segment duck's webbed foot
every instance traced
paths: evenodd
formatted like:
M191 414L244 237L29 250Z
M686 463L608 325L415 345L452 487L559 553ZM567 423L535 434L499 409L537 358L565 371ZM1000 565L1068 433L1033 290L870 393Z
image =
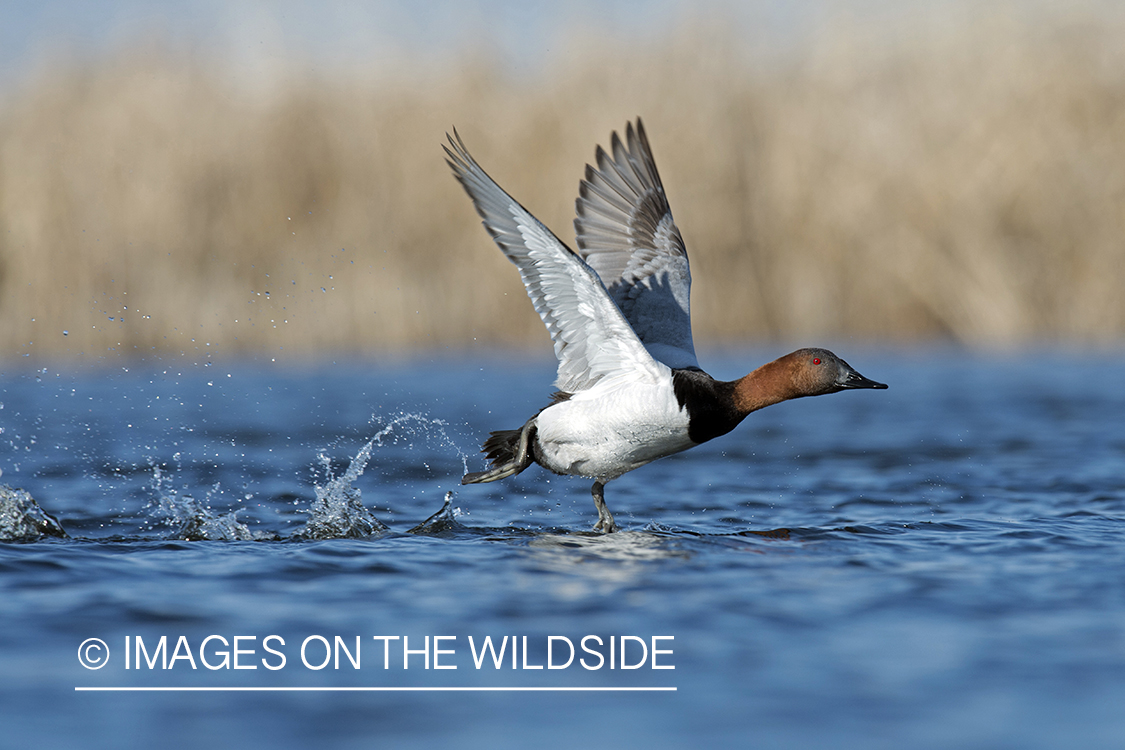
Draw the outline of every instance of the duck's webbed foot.
M595 481L592 488L592 495L599 514L599 520L593 527L595 531L601 531L605 533L612 533L618 531L618 527L615 522L613 517L606 505L604 499L604 483L600 481Z

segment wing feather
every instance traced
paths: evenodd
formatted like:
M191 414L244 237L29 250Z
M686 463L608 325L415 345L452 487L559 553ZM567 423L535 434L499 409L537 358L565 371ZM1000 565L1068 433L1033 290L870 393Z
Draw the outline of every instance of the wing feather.
M447 146L443 146L454 174L471 198L485 228L508 259L516 265L533 304L550 334L559 363L556 384L562 392L573 393L585 390L608 377L660 377L664 369L647 351L618 307L610 297L596 272L521 205L509 195L474 161L455 130Z
M595 270L642 343L655 358L671 367L698 367L691 333L690 312L690 270L685 245L672 215L640 118L633 124L627 124L624 144L616 132L611 135L610 155L599 146L595 153L596 168L588 164L576 204L576 226L578 253Z

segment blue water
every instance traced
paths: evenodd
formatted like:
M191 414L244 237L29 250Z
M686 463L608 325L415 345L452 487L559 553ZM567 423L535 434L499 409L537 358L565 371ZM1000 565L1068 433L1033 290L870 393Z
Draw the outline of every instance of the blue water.
M769 407L729 436L643 468L607 486L606 498L624 532L604 537L587 533L596 518L587 482L531 469L517 478L463 489L457 484L465 469L480 470L477 446L490 429L516 427L547 401L552 362L501 357L417 359L408 363L349 362L300 367L150 361L90 370L48 368L0 374L0 483L25 490L70 535L0 544L0 744L11 747L350 746L573 747L576 743L681 746L709 742L762 747L923 748L1120 747L1125 740L1125 357L1039 350L990 359L953 350L840 353L867 376L890 384L890 391L850 392ZM675 691L76 692L75 687L401 687L675 688ZM731 377L783 351L704 357L716 376ZM485 636L519 645L517 667L487 658L476 669L469 637L478 651ZM566 669L530 669L546 663L549 636L566 636L577 656ZM79 644L99 637L110 650L103 668L88 670L78 661ZM210 670L240 635L240 667ZM14 492L4 491L0 530L11 536ZM610 638L636 669L608 668ZM339 636L339 668L315 669ZM557 666L567 658L565 641L552 640Z

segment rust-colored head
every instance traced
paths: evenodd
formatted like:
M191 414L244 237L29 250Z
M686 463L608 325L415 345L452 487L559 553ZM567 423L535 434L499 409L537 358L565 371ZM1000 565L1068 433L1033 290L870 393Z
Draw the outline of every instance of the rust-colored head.
M827 394L849 389L887 389L887 385L866 378L832 352L818 348L807 348L795 351L763 366L736 382L734 398L736 407L740 412L747 413L790 399Z

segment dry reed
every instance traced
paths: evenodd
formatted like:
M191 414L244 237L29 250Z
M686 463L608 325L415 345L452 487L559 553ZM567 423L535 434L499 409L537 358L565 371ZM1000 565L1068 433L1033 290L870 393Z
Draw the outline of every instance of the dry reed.
M941 338L983 345L1052 341L1115 342L1125 334L1125 22L1102 14L1027 17L981 12L952 27L915 26L892 33L837 26L796 50L755 63L732 35L703 24L677 36L623 49L592 33L574 32L568 61L522 80L507 79L485 60L469 58L454 70L399 80L383 75L344 82L295 75L270 96L253 97L227 85L216 66L172 55L130 52L86 66L60 64L38 74L0 107L0 350L9 364L19 354L100 357L108 352L319 354L542 343L546 338L514 272L489 241L441 158L442 134L455 123L473 153L494 177L568 242L581 166L631 117L642 114L693 264L696 337L701 342L786 338L812 343L842 337L898 341Z

